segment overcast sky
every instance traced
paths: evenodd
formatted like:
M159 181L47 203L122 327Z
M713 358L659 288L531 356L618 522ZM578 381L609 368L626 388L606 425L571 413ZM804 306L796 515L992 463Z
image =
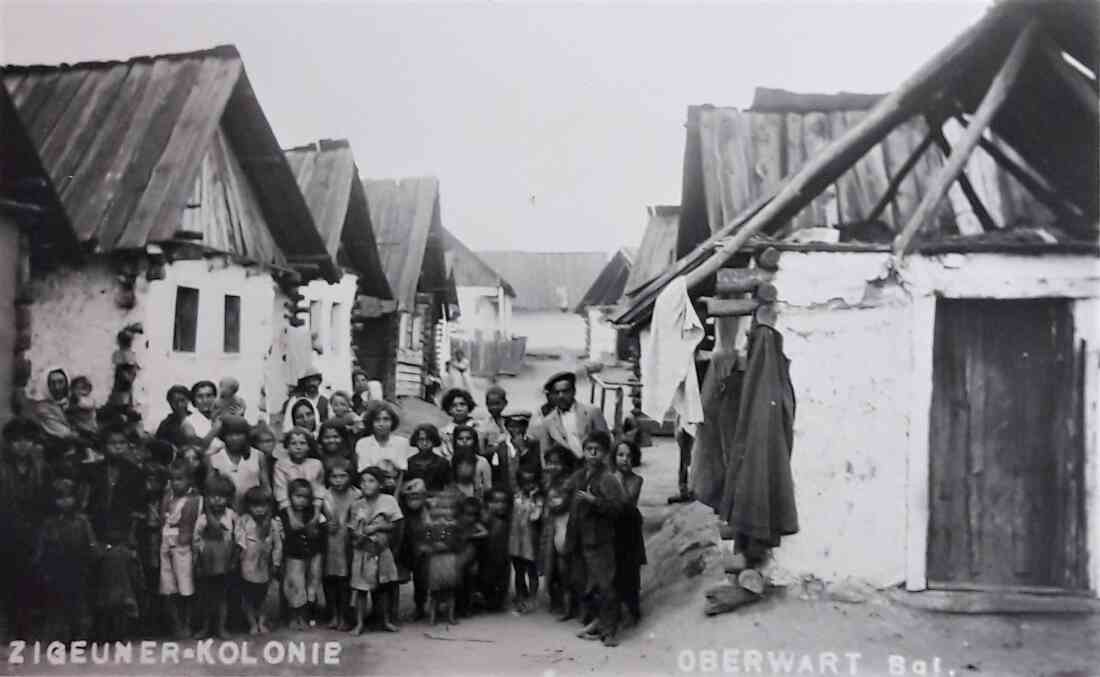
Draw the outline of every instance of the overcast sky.
M988 2L740 3L684 7L631 4L344 4L56 2L0 0L0 61L23 64L130 58L135 55L194 50L230 42L238 47L260 101L281 143L287 147L322 138L349 138L363 176L377 178L435 174L440 180L444 224L475 249L610 250L640 242L647 204L679 203L686 106L701 103L747 107L755 85L809 92L887 92L983 12Z

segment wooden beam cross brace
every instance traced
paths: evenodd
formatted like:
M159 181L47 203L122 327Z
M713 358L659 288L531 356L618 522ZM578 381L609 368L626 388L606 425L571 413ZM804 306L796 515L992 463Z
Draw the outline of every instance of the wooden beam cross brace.
M902 183L915 166L924 153L930 146L933 140L933 134L931 130L922 140L909 156L890 180L887 187L879 201L874 207L866 218L866 222L873 222L879 218L886 208L894 199Z
M950 156L947 163L936 176L924 197L902 231L894 241L894 253L900 257L905 255L917 231L931 216L947 193L951 183L957 179L970 155L979 142L981 136L1005 101L1010 90L1017 80L1037 30L1037 21L1033 18L1020 33L973 116L971 124L962 137L958 148Z
M957 179L958 183L967 200L985 231L992 231L1000 228L988 212L965 172L960 170ZM941 128L942 122L935 122L930 121L929 125L934 125L932 133L934 140L946 157L950 157L952 149Z

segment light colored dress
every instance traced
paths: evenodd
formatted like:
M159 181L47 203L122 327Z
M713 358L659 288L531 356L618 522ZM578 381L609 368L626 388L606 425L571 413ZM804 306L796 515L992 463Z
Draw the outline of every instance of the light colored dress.
M329 490L325 499L325 510L329 518L329 527L326 540L326 548L324 568L324 575L345 578L349 576L348 545L349 541L348 527L350 523L352 508L356 502L362 498L362 493L357 487L349 486L347 490L342 494Z
M407 469L407 459L410 454L409 438L399 435L391 435L385 444L380 444L373 435L368 435L357 442L355 449L357 468L357 472L361 473L365 468L373 466L379 467L395 476L398 471L402 472Z
M270 527L266 536L261 537L259 525L251 514L246 513L238 519L234 534L234 539L241 552L241 576L246 582L262 584L270 581L273 565L282 562L283 531L281 520L277 517L270 518Z
M354 590L374 591L379 585L399 580L395 561L389 546L388 535L382 531L368 536L366 543L356 543L352 560L350 585ZM379 494L372 499L361 498L353 505L350 527L357 538L364 536L366 528L371 525L393 524L403 518L399 505L393 497L386 494Z
M529 495L520 492L515 495L509 533L508 550L509 556L533 562L538 559L538 546L540 539L539 523L543 510L543 499L537 492Z

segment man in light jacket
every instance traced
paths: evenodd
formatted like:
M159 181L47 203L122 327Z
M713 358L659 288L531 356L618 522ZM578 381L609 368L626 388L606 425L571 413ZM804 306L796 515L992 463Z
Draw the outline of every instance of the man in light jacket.
M558 445L571 449L578 462L583 456L582 442L591 432L598 431L609 432L608 426L601 410L597 406L589 405L576 401L575 394L576 374L569 372L560 372L551 377L546 383L544 388L553 407L542 419L538 432L541 453L545 454L552 446Z

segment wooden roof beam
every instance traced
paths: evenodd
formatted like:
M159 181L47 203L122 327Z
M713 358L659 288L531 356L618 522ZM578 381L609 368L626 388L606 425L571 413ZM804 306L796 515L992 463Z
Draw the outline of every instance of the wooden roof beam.
M1082 208L1064 196L1041 174L1025 163L1022 158L1013 158L997 144L983 135L979 141L980 147L992 157L997 164L1030 191L1034 197L1045 204L1063 219L1074 222L1085 222L1086 218ZM960 113L954 117L966 129L970 122Z
M999 227L988 212L969 179L965 171L961 170L958 175L957 180L967 200L985 231L993 231L999 229ZM943 133L942 128L942 121L928 121L931 127L934 140L946 157L951 157L952 149Z
M1082 104L1092 117L1100 117L1100 96L1095 88L1095 83L1090 85L1085 75L1066 62L1062 55L1063 50L1046 31L1040 31L1038 38L1038 47L1050 64L1058 77L1065 83L1072 93Z
M894 241L894 253L901 258L906 254L915 234L932 215L945 196L951 184L959 177L966 162L995 115L1007 99L1008 93L1017 80L1038 30L1037 20L1032 19L1018 35L1004 62L993 79L959 145L950 156L946 164L934 178L931 186L903 229Z
M933 134L931 130L916 147L891 179L887 187L879 201L874 207L866 218L866 222L872 222L879 218L886 208L894 199L901 185L931 144L933 140Z

